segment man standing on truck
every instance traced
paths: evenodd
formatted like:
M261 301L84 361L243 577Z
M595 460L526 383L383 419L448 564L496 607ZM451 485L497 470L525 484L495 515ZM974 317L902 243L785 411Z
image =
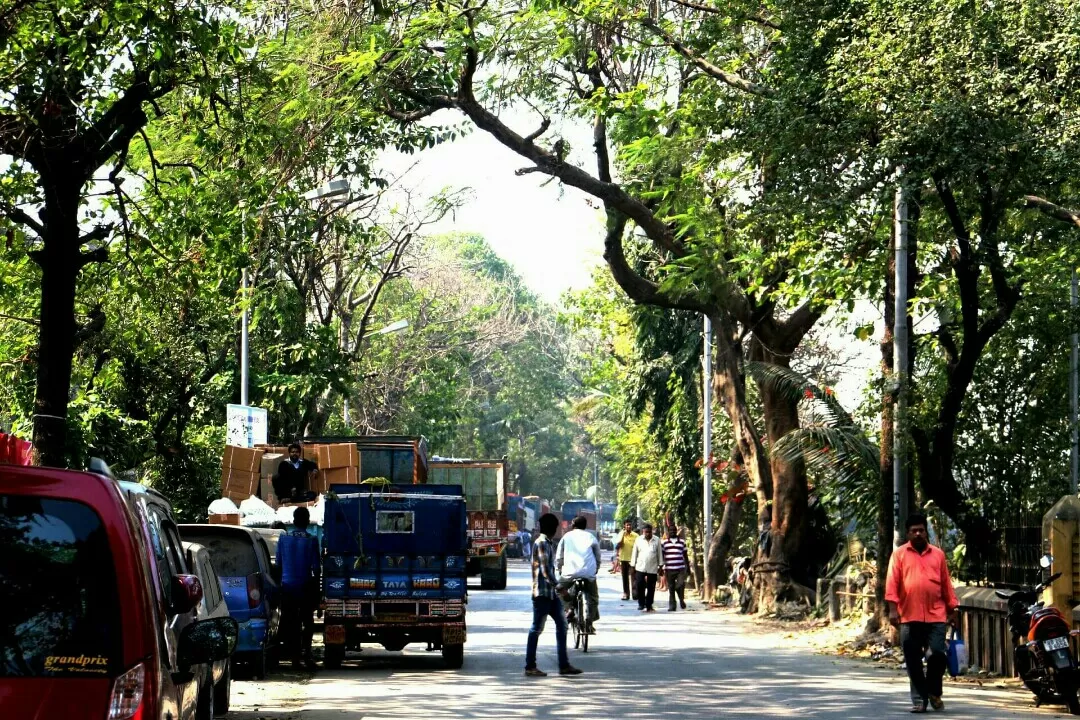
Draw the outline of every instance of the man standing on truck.
M600 618L598 609L599 597L596 577L601 563L601 555L598 542L595 536L586 530L588 520L579 514L572 522L572 529L564 535L559 543L556 554L556 567L560 580L560 590L572 585L574 579L582 579L585 585L588 608L587 627L588 634L594 634L593 622Z
M321 569L319 559L318 540L307 532L310 516L307 507L297 507L293 515L295 530L284 534L279 539L277 549L277 565L281 572L282 609L281 630L285 638L285 647L291 653L294 666L299 667L302 663L310 672L316 668L311 652L314 629L313 615L319 601Z
M577 675L583 672L569 664L566 639L567 628L562 605L557 593L557 580L555 566L555 554L551 539L559 530L559 520L554 514L546 513L539 518L540 533L533 542L532 563L533 622L528 636L525 675L532 677L542 677L548 675L537 667L536 658L538 641L548 617L554 621L556 628L556 640L560 675Z
M311 478L317 470L317 465L310 460L302 458L300 445L292 442L289 446L289 458L280 462L277 471L272 480L275 494L279 502L300 501L309 501L315 499L316 493L309 491Z
M634 547L639 535L633 531L633 524L628 518L624 523L622 532L615 539L615 550L621 566L623 589L622 601L630 600L632 592L633 599L637 599L636 581L631 585L632 566L631 561Z

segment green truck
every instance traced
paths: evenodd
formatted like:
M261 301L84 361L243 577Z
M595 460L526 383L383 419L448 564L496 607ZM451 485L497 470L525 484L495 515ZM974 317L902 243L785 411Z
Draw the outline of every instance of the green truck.
M461 486L464 490L470 545L468 552L467 576L480 576L482 589L505 589L507 585L507 565L506 550L510 529L507 511L506 480L508 466L506 460L459 459L431 457L426 478L428 484Z

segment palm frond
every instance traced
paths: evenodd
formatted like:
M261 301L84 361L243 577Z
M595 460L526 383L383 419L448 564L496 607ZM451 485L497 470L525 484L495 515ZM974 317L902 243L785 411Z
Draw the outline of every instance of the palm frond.
M824 425L812 425L794 430L783 436L772 448L772 455L787 462L803 459L811 470L831 475L842 485L854 485L877 474L879 459L878 447L856 426L831 427Z
M824 416L826 425L837 427L857 427L856 423L835 397L831 389L821 387L805 376L789 368L759 361L748 361L745 366L747 371L755 380L780 392L795 402L814 402L816 411Z

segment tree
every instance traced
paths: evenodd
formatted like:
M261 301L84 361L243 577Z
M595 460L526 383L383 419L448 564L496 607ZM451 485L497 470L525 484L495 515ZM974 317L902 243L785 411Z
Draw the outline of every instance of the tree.
M178 91L221 101L223 71L243 60L246 34L226 6L197 3L180 6L160 1L89 3L81 0L52 0L13 4L4 11L0 33L0 82L5 98L0 108L0 154L9 156L2 210L8 219L31 234L31 257L41 270L41 297L34 411L34 444L42 464L63 465L66 459L66 430L72 360L80 328L74 307L78 275L89 264L107 261L113 226L86 204L96 175L111 163L110 179L117 180L130 145L149 123L148 112L160 112L163 98ZM87 221L102 220L87 231L82 226ZM37 218L25 206L41 206Z

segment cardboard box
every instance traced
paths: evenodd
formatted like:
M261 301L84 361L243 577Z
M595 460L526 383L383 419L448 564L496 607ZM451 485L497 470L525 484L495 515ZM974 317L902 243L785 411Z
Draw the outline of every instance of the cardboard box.
M245 448L234 446L226 446L222 461L222 468L239 470L251 473L259 473L261 469L261 460L264 454L263 449L253 448Z
M333 444L314 446L315 461L320 470L340 468L357 468L359 464L359 449L355 444L349 443Z
M210 513L208 521L211 524L240 525L240 517L238 513L219 514L215 513Z
M280 462L287 459L288 455L277 453L265 452L262 457L260 474L265 478L271 478L277 471Z
M359 472L357 467L347 467L343 468L333 468L319 472L322 477L323 493L330 485L337 484L359 484Z
M226 497L237 503L255 494L259 487L260 477L257 472L249 472L232 468L223 468L221 478L222 497Z
M255 448L263 450L267 454L280 454L288 457L288 446L266 445L256 445Z

